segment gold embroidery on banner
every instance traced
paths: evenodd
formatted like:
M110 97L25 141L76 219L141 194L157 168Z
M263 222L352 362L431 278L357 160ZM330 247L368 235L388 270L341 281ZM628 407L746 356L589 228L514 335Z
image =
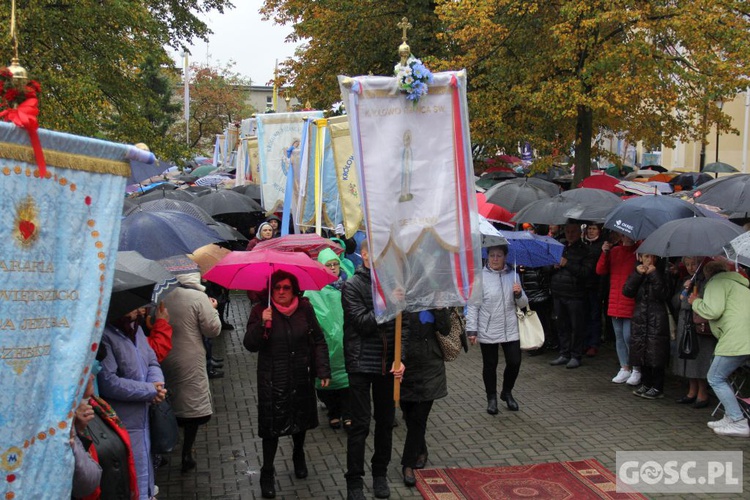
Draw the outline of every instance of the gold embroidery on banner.
M111 174L125 177L129 176L131 172L129 162L104 159L46 149L44 152L46 163L50 166L96 173ZM34 165L36 164L34 153L31 147L8 143L0 143L0 157L21 161Z
M14 219L13 232L14 239L19 243L22 248L30 248L37 240L39 236L39 223L38 219L37 208L33 198L30 195L18 203L16 207L16 214Z

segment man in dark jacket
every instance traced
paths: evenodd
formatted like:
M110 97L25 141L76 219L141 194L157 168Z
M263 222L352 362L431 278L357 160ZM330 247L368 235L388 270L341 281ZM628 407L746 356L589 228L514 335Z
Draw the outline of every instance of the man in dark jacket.
M594 272L596 262L588 247L581 239L581 229L578 223L568 223L565 227L566 246L560 264L556 265L552 275L550 288L553 299L554 314L557 318L557 322L559 338L559 357L549 364L554 365L564 365L568 368L579 368L583 351L584 341L587 334L587 281Z
M392 442L392 430L395 412L393 397L394 378L402 379L405 367L402 363L398 370L394 370L395 321L390 321L380 325L376 322L372 294L372 285L369 264L369 249L366 240L361 245L362 266L358 267L353 277L346 281L342 291L342 301L344 312L344 340L345 362L348 375L352 424L347 439L347 470L346 475L348 500L365 500L363 489L365 443L369 432L371 415L375 418L374 451L371 461L374 493L377 498L388 498L390 494L387 478L387 469L391 458ZM372 413L370 396L372 392Z

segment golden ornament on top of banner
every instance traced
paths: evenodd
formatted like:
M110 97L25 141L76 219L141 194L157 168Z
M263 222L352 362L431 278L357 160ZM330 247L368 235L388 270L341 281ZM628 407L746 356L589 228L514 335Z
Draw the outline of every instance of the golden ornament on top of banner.
M407 30L413 27L408 21L407 17L403 17L397 26L402 29L402 44L399 46L398 51L400 58L401 65L406 65L411 52L409 45L407 43Z

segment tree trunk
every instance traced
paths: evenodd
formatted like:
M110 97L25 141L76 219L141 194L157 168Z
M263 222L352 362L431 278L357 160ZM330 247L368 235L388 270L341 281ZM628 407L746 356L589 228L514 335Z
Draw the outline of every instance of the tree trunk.
M575 154L575 171L572 186L574 188L584 179L591 175L591 156L593 133L593 113L591 108L582 105L578 105L577 112Z

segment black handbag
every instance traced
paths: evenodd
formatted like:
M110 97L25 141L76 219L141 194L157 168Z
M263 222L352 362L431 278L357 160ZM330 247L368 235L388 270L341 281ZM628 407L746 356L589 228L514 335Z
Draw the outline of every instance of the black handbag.
M695 326L692 320L692 314L690 310L682 312L684 318L682 331L678 347L679 358L682 359L689 360L696 359L699 353L699 348L698 335L696 331Z
M151 452L155 454L165 454L169 453L176 447L179 440L179 433L177 419L168 400L166 399L159 404L150 404L149 411Z

